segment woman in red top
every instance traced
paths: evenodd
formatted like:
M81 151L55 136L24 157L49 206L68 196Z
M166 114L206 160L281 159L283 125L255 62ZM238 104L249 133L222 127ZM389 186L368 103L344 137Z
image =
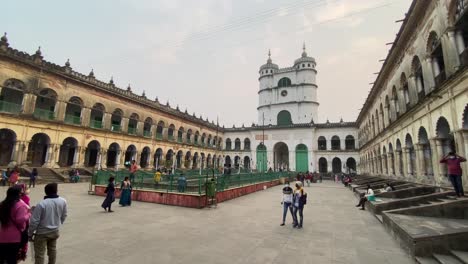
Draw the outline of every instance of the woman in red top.
M449 152L445 157L440 160L440 163L444 163L447 164L449 178L453 186L458 197L463 196L464 196L464 193L462 181L462 171L460 163L466 161L466 159L465 158L458 155L454 152Z

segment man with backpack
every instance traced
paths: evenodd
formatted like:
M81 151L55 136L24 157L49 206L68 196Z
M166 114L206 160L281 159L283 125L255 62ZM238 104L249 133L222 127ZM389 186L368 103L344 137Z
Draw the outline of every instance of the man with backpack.
M302 186L303 186L301 181L297 181L295 187L296 185L296 188L294 192L293 203L293 222L294 220L293 227L296 228L302 228L303 224L303 208L307 201L307 194L304 190ZM299 222L298 220L297 213L299 213Z

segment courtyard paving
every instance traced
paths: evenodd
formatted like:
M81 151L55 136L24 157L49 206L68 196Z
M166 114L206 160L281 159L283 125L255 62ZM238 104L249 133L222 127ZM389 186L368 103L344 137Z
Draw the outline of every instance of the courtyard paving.
M219 204L216 209L193 209L139 202L134 202L131 207L120 208L115 202L114 213L106 213L99 207L104 198L87 194L89 184L63 184L59 186L60 195L68 200L69 206L69 216L61 231L61 237L58 244L58 263L70 264L147 263L285 263L357 263L361 264L370 263L414 263L384 229L382 225L368 211L361 211L354 207L356 200L351 191L339 184L326 182L306 188L308 195L308 203L304 211L304 228L300 230L292 229L290 214L287 220L288 225L283 227L279 226L282 211L280 186L269 189ZM43 197L43 185L38 185L31 193L31 205L36 203ZM4 196L6 188L0 187Z

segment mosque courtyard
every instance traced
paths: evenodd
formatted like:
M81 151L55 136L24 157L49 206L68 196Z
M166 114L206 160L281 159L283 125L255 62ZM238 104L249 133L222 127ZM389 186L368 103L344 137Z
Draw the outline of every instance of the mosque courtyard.
M219 204L215 209L194 209L148 203L134 202L131 207L119 207L118 202L114 203L114 213L107 213L99 207L104 197L87 195L89 185L85 183L59 185L59 194L68 200L69 208L69 216L61 231L58 247L58 263L72 264L77 263L103 264L112 263L325 263L402 263L413 263L411 260L373 215L366 211L361 211L354 207L356 200L351 191L338 184L329 181L307 187L308 203L304 211L304 227L301 231L291 227L291 215L287 219L288 225L281 227L281 186L275 187ZM31 204L36 204L43 196L43 184L31 190ZM6 188L0 187L5 194Z

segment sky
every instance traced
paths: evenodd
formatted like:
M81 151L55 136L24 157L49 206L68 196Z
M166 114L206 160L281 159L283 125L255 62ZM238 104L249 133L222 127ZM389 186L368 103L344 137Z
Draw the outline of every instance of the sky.
M135 93L140 94L144 91L149 99L157 98L163 103L169 101L170 105L211 120L219 119L219 123L228 127L252 124L257 121L259 67L266 62L269 48L273 60L280 68L292 66L295 59L301 57L303 42L309 56L316 58L319 110L319 122L338 122L342 117L344 121L355 121L382 64L379 60L385 59L391 46L385 44L394 40L401 24L394 22L403 18L411 4L411 0L132 0L91 0L69 1L57 0L37 1L19 0L3 2L2 10L10 10L0 15L0 31L7 31L10 47L33 54L40 45L44 59L62 65L69 59L74 70L88 75L92 68L97 79L107 82L112 76L117 86L124 89L130 84Z

